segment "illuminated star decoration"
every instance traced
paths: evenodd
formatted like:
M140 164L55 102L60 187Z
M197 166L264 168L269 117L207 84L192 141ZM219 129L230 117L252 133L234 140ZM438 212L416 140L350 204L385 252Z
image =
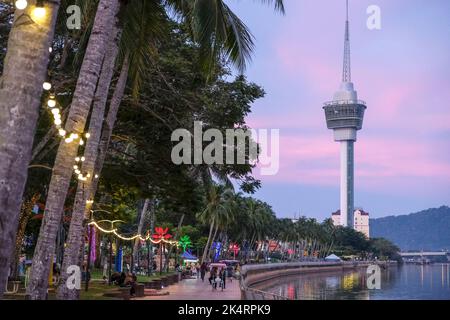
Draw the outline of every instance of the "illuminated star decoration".
M181 237L179 241L179 245L182 247L184 252L190 247L192 243L190 237L187 235L185 235Z

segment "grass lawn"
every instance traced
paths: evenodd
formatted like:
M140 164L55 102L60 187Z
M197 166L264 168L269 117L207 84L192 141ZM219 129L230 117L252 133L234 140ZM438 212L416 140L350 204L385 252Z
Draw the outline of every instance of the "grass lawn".
M102 270L92 270L91 279L88 291L85 291L85 284L83 281L82 283L80 300L122 300L118 298L106 297L103 294L111 292L117 292L118 286L105 284L102 280ZM145 276L139 275L137 276L138 282L148 282L152 280L156 280L166 276L174 274L176 272L172 271L170 272L161 274L157 273L151 276ZM22 284L18 294L4 296L6 299L21 300L25 299L25 289ZM56 288L49 291L48 300L56 300Z

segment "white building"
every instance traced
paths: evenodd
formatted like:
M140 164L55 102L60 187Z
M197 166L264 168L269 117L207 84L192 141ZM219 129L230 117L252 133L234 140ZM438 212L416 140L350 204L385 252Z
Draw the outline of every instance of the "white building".
M353 227L356 231L360 232L366 235L367 238L371 237L370 236L369 217L369 213L364 211L363 209L356 209L354 212L353 217L354 215ZM336 212L332 213L332 217L333 223L335 226L342 225L341 220L341 214L340 210L336 211Z

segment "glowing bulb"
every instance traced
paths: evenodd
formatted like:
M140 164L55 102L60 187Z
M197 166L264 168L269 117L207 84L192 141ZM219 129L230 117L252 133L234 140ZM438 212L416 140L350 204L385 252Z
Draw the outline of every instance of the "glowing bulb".
M95 178L97 179L99 177L96 173Z
M71 136L72 139L77 139L78 138L78 134L74 133L72 133Z
M59 125L63 124L62 123L61 119L57 118L59 119L55 119L54 124L55 122L55 125L59 126Z
M43 19L41 18L45 17L46 13L46 9L43 7L36 7L33 11L33 16L38 19Z
M79 166L75 165L73 166L74 170L77 170L79 168L77 167Z
M50 108L54 108L56 105L56 100L52 99L48 100L47 104Z
M47 82L44 82L43 85L43 89L48 91L48 89L49 91L52 87L51 83Z
M85 161L85 157L83 157L85 156L81 157L81 161L84 162Z
M80 170L76 169L75 172L76 174L80 174L82 172Z
M91 176L89 173L85 176L88 178Z
M82 145L84 145L84 142L81 138L79 144Z
M49 47L49 51L51 54L53 50L52 47Z
M61 136L65 136L66 135L66 131L64 129L60 129L59 131L59 135Z
M16 8L20 10L24 10L28 5L27 1L25 0L17 0L15 3Z
M76 157L75 160L77 162L81 161L80 160L80 157Z
M85 136L86 138L90 138L91 134L90 136L90 133L86 133Z
M65 141L67 143L71 143L72 141L72 139L70 138L66 138Z
M80 174L78 175L78 179L83 180L83 176L84 175Z
M54 114L54 119L57 120L57 119L61 120L61 115L59 113L55 113L57 114Z
M50 111L55 115L60 113L58 112L60 112L58 108L55 108Z

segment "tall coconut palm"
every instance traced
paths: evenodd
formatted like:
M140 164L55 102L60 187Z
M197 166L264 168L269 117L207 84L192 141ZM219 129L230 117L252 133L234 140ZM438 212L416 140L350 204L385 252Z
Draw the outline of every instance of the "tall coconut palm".
M18 220L23 192L27 176L27 169L30 159L37 120L41 103L40 99L43 89L42 84L46 80L49 57L49 50L54 34L54 28L60 1L45 2L46 15L39 19L34 13L35 1L29 1L29 6L24 10L16 10L9 38L7 51L4 63L3 74L0 81L0 201L2 208L0 212L0 298L2 297L5 287L11 253L14 249Z
M231 214L232 206L231 200L233 195L233 191L229 189L225 189L222 185L213 185L210 189L208 193L207 199L207 203L205 209L201 212L197 214L197 218L204 224L210 224L209 233L207 242L205 246L201 261L204 262L211 248L213 239L213 232L214 228L218 229L219 226L223 221L228 219Z
M208 22L213 15L205 16L203 9L209 6L207 1L167 1L163 2L177 9L191 24L194 37L203 45L207 45L222 49L229 53L230 60L236 62L240 68L243 66L242 62L246 60L252 47L251 35L237 17L220 1L216 1L218 6L225 8L222 15L218 15L216 11L211 11L214 15L218 27L214 29ZM66 197L68 184L70 180L72 167L78 148L62 143L58 151L51 183L47 200L47 212L42 225L34 259L32 277L28 291L32 299L40 299L44 297L44 288L47 283L45 279L50 265L48 261L52 245L47 245L54 239L56 218L61 215L61 210ZM96 84L107 41L107 33L112 29L105 17L110 16L110 22L119 4L115 1L108 7L104 1L100 0L93 28L80 73L71 108L66 125L66 130L74 131L79 133L83 132ZM82 229L80 223L81 219L74 219L76 233ZM228 34L225 38L221 28L225 26ZM95 53L91 52L92 46L98 46ZM281 1L275 1L277 8L281 9L280 5ZM214 44L205 40L215 38ZM79 252L79 247L74 247L73 252ZM90 73L86 73L88 64ZM79 212L76 217L80 218ZM217 36L220 32L222 36ZM95 175L91 172L91 177Z
M48 192L45 212L34 254L32 268L27 292L31 299L45 299L47 294L48 276L52 261L50 260L54 251L56 236L66 196L73 170L74 160L78 152L78 143L66 143L62 141L59 147ZM94 95L101 68L101 63L105 55L108 39L119 8L119 0L100 0L98 7L92 32L82 65L65 128L67 132L76 133L81 136L85 130L85 125Z

